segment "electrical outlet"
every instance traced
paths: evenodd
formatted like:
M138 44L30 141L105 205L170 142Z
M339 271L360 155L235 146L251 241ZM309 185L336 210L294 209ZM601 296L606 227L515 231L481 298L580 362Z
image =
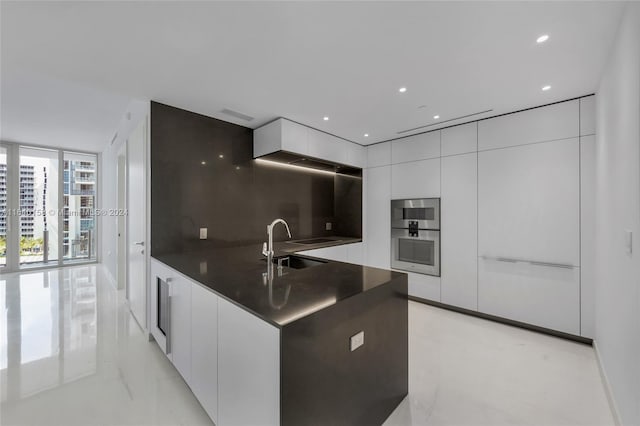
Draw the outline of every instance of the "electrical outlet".
M206 261L202 261L204 262L200 262L199 268L201 276L202 275L206 275L208 271L208 265Z
M350 350L353 351L364 345L364 331L361 331L356 334L350 337Z
M206 240L207 238L207 228L200 228L199 233L199 238L202 240Z
M331 222L327 222L326 225L326 230L328 231L332 230L332 224Z

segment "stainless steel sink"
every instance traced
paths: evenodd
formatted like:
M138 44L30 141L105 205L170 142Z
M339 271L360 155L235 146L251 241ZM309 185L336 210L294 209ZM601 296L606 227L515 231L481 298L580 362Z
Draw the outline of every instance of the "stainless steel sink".
M324 261L306 258L293 255L288 256L282 256L273 259L273 263L277 264L281 262L282 266L288 267L294 269L303 269L315 266L317 266L328 263ZM265 261L267 259L262 259Z

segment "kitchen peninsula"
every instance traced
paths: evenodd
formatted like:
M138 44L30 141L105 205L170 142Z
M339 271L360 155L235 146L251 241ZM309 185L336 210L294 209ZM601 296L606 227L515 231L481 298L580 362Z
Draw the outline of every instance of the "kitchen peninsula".
M217 425L251 424L288 425L323 424L366 425L381 424L407 394L408 378L407 276L401 273L357 265L324 260L290 253L300 248L293 243L276 244L276 257L289 257L290 266L273 267L271 277L258 245L162 255L152 260L152 319L154 336ZM160 328L158 307L165 306L159 298L161 286L171 282L170 299L171 323L168 337Z

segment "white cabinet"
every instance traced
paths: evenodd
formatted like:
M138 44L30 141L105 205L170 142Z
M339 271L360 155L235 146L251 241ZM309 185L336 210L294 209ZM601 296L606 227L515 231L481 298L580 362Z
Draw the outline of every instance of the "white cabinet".
M285 119L279 119L254 130L254 157L259 157L264 155L282 150L302 154L308 154L309 150L308 146L309 128Z
M304 156L308 156L337 163L363 168L366 164L366 152L365 148L357 144L332 135L291 121L283 118L274 121L254 130L253 155L256 158L280 151L286 151Z
M477 141L478 123L476 122L466 124L443 129L441 132L441 151L442 156L454 155L473 152L477 152Z
M585 97L580 99L580 135L583 136L588 135L592 135L596 133L596 101L595 94L591 96Z
M194 282L191 289L191 322L192 326L191 339L191 381L190 386L193 392L211 419L217 424L218 420L218 302L218 296L211 291Z
M171 358L174 365L188 384L191 385L191 329L192 325L191 320L191 282L182 276L174 276L170 281L170 287L171 319L170 323L171 333L170 337L171 343Z
M579 266L579 226L580 222L579 147L578 139L563 140L504 149L478 152L478 243L480 256L504 257Z
M224 426L245 425L280 425L280 333L278 329L226 300L219 297L218 310L219 316L218 353L219 371L218 369L219 424Z
M581 210L580 218L581 224L580 278L581 294L581 336L591 338L595 336L595 263L596 259L595 246L595 218L596 202L594 189L596 185L596 139L595 135L580 137L580 148Z
M477 153L471 153L442 158L441 231L441 302L471 310L477 310Z
M365 265L365 250L364 243L353 243L346 245L347 249L347 262L360 265Z
M367 167L376 167L390 165L391 163L391 142L385 142L372 145L366 147L367 153Z
M351 143L329 134L311 129L309 130L309 156L343 164L348 164L348 153L345 148L347 144L351 144Z
M367 195L366 200L367 218L365 231L366 263L370 266L389 269L390 265L390 211L391 189L391 166L384 166L367 169L365 174Z
M577 137L579 133L579 100L574 100L497 117L478 122L478 150L484 150L514 146L532 143Z
M440 131L434 131L391 141L391 156L392 164L402 163L411 161L427 159L440 157Z
M533 265L529 263L512 262L480 258L479 263L478 311L575 335L580 335L580 268L568 268Z
M392 186L391 195L393 199L423 198L440 197L440 158L424 160L392 165L392 171L391 178Z
M408 292L410 296L416 297L433 301L441 301L440 293L441 287L440 288L441 281L440 277L431 276L422 274L400 271L408 274Z

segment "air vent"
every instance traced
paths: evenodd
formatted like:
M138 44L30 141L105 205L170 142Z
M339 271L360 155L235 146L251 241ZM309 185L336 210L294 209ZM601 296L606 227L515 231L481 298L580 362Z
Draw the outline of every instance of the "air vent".
M113 137L110 143L110 145L113 145L116 140L118 136L118 133L116 132Z
M436 126L441 126L442 124L454 121L472 117L483 114L488 113L493 111L493 109L483 111L465 115L450 119L440 121L426 125L413 128L404 130L397 132L397 134L402 134L414 131L431 127Z
M219 111L227 115L246 121L251 121L255 118L245 114L232 110L226 108Z

